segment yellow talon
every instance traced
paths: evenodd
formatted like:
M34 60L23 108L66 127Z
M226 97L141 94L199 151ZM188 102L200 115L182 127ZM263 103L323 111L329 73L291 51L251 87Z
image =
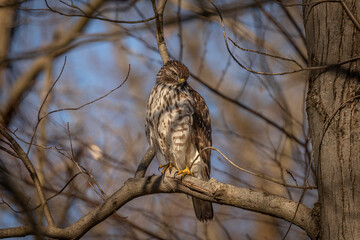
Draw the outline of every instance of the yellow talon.
M180 174L182 175L181 178L182 179L187 175L193 175L193 174L190 170L188 166L186 166L186 168L182 170L180 170L175 174L180 175Z
M160 165L158 169L161 170L159 169L163 168L161 172L162 174L163 175L168 168L170 169L170 173L171 173L173 166L171 163L166 163L168 164Z

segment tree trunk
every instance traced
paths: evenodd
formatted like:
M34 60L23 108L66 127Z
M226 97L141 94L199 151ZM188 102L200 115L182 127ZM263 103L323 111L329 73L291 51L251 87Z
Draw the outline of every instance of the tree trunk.
M315 164L319 194L320 212L320 226L321 230L319 238L328 240L335 239L353 240L360 239L360 102L360 60L338 66L310 72L308 94L306 102L308 118L313 149L313 160ZM310 66L318 66L336 64L350 59L360 55L360 30L356 26L360 20L360 0L346 0L342 2L324 2L313 4L320 1L304 0L304 21L309 61ZM351 20L352 16L356 21Z

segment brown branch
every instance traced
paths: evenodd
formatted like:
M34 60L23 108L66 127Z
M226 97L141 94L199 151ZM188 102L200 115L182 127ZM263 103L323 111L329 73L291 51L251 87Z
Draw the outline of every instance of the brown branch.
M165 41L164 37L163 24L163 16L164 10L167 0L160 0L157 8L156 5L155 0L152 0L153 11L154 11L156 19L156 33L157 43L162 60L164 64L168 61L170 60Z
M104 220L131 200L142 196L159 193L184 193L198 198L216 203L237 207L269 215L283 219L290 222L294 216L298 203L276 195L255 190L251 190L246 188L240 188L227 184L221 183L214 179L207 181L188 176L181 180L166 176L158 176L154 175L149 177L129 179L121 188L105 201L86 215L81 218L75 223L64 229L52 227L42 228L42 232L46 237L65 239L78 239L96 225ZM294 224L305 230L311 239L315 239L317 228L315 222L311 216L311 209L299 203L297 214L294 219ZM5 229L0 230L0 238L15 236L21 236L33 234L31 227L24 227Z
M40 118L40 115L45 104L51 92L62 75L63 72L66 65L66 57L65 55L64 62L64 63L61 70L59 75L52 85L51 86L48 91L44 98L40 107L38 111L37 118L38 119L31 138L30 143L27 150L26 154L28 155L30 151L31 147L35 137L37 129L39 125L43 118Z
M1 150L16 158L18 158L18 155L17 157L16 153L13 152L4 147L0 146L0 150Z
M16 141L8 132L5 126L1 123L0 124L0 134L6 138L11 144L18 157L23 163L29 172L31 177L33 181L37 192L41 203L44 209L44 211L45 217L49 225L50 226L54 226L55 224L50 212L49 208L46 202L46 198L37 173L33 165L27 155L21 147Z
M348 7L346 3L345 4L344 0L340 0L343 7L346 12L352 21L354 25L355 25L358 30L359 32L360 30L360 24L357 20L356 18Z
M137 168L136 172L134 177L136 178L140 178L145 176L146 171L149 165L154 157L156 153L156 152L153 148L149 147L143 157Z

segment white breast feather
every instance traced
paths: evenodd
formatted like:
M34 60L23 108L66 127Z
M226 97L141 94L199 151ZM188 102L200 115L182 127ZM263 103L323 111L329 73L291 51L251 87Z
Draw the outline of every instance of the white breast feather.
M149 143L157 150L157 156L160 161L170 162L178 169L184 169L186 165L190 166L192 161L194 160L198 153L193 140L192 127L192 116L193 112L192 103L192 99L187 91L181 91L182 96L180 99L175 96L176 90L172 87L167 86L164 84L160 84L155 87L150 95L148 102L148 109L156 110L152 112L148 111L146 127L147 129ZM151 121L154 126L149 126ZM155 101L156 98L159 101Z

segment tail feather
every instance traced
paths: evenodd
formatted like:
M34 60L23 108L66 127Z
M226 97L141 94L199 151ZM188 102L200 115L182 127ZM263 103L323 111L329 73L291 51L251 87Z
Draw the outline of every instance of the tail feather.
M212 220L213 216L213 212L212 203L207 201L202 200L194 197L192 197L193 206L194 208L197 219L202 222L210 220Z
M202 222L210 220L212 220L213 216L213 212L212 203L208 201L206 201L193 197L192 198L193 205L197 219ZM209 178L209 172L210 174L209 165L208 167L200 157L198 160L193 163L191 168L191 172L193 172L193 176L203 180L208 180Z

